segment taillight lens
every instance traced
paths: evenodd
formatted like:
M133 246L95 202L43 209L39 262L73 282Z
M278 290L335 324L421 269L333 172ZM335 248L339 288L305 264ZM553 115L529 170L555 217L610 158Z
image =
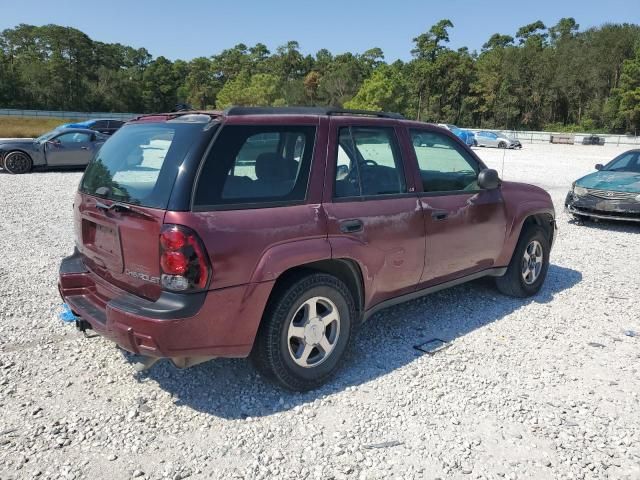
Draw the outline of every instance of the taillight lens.
M178 225L165 225L162 229L160 236L160 252L161 284L166 289L176 291L186 291L203 290L208 286L211 270L209 260L203 245L195 232L186 227Z

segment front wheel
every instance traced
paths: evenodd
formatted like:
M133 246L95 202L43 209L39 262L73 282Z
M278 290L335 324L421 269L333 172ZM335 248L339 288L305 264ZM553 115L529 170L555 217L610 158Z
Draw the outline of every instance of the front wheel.
M549 259L550 247L549 240L541 227L534 225L523 231L516 247L506 273L501 277L496 278L496 285L501 292L510 296L523 298L532 296L538 293L544 282L549 266Z
M263 375L288 389L296 391L307 391L322 385L336 372L349 343L355 311L354 301L348 289L342 281L330 275L324 274L309 274L289 280L276 291L265 312L251 356L252 362Z
M498 145L498 148L505 149L507 146L508 145L504 142L500 142Z
M32 161L29 155L23 152L19 151L14 151L7 154L4 159L4 166L5 170L12 174L22 174L27 173L31 170L32 166Z

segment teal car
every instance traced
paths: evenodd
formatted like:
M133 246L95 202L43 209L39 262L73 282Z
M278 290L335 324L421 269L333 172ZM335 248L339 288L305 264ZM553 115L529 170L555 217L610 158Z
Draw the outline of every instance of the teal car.
M622 153L606 165L599 164L594 167L598 170L575 181L565 200L565 206L569 212L579 219L589 218L640 222L640 148Z

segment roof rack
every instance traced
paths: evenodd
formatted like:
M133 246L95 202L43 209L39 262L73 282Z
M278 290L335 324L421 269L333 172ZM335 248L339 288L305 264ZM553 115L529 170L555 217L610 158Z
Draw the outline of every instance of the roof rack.
M157 117L155 116L165 117L173 119L178 118L182 116L195 114L208 115L211 117L219 117L224 114L220 111L214 110L180 110L182 111L166 112L161 112L142 114L132 118L128 121L136 121L148 117Z
M247 107L231 106L223 112L225 116L262 115L343 115L370 116L382 118L401 119L406 118L399 113L389 112L358 110L343 109L335 107L303 107L299 106L287 107Z

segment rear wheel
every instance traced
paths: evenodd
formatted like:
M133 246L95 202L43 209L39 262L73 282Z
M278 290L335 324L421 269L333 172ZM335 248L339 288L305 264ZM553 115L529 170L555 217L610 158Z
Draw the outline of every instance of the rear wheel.
M523 231L514 251L511 261L504 276L496 278L496 283L499 290L506 295L523 298L537 294L543 285L549 266L549 258L550 248L549 241L543 229L536 224Z
M325 274L308 274L294 278L276 291L265 312L251 356L254 365L263 375L290 390L305 391L318 387L327 381L339 367L350 339L355 310L354 300L345 284L335 277Z
M27 173L31 170L32 166L32 161L29 155L23 152L19 151L14 151L7 154L4 159L4 167L7 172L14 174L22 174Z

